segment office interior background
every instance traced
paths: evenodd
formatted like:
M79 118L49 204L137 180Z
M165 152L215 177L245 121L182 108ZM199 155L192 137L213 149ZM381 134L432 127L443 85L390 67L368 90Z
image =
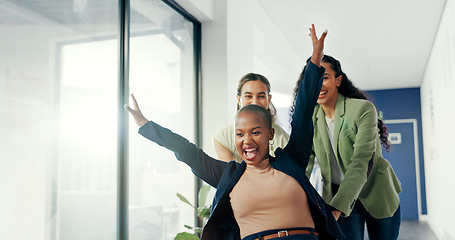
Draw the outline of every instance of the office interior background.
M130 93L134 93L146 117L166 126L201 146L209 155L216 156L210 139L216 131L232 121L235 111L237 82L245 73L256 72L265 75L272 83L272 101L278 109L278 122L288 127L288 109L291 103L293 88L306 59L311 55L311 41L307 36L309 24L314 23L319 33L328 28L325 52L339 59L346 73L357 86L366 91L383 114L395 145L387 155L404 186L401 194L404 219L427 222L439 239L455 239L453 199L455 195L451 182L455 182L452 139L455 134L452 92L455 86L455 0L420 1L373 1L223 0L184 0L172 1L150 0L0 0L0 110L0 193L0 239L78 239L173 239L177 233L188 230L183 225L194 225L194 211L175 196L179 192L194 203L199 184L187 166L176 161L172 153L155 145L137 134L137 127L122 108Z

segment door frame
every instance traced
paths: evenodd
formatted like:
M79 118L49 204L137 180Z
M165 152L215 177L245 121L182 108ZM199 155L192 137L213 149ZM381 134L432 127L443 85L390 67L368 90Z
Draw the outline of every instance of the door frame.
M421 188L420 167L419 149L418 134L418 130L417 119L391 119L387 120L383 120L386 125L390 124L394 124L411 123L413 127L414 141L415 166L416 185L417 201L418 219L420 219L422 215L422 209Z

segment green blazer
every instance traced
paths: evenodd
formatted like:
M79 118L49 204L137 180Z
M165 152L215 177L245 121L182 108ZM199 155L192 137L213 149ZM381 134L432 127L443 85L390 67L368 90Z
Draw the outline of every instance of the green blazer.
M330 205L341 211L343 216L349 216L357 199L361 201L367 211L375 218L382 218L391 217L398 207L400 202L398 195L401 191L401 184L395 174L389 162L383 158L377 124L378 120L376 108L370 101L350 98L338 94L335 113L334 141L335 154L339 166L344 176L343 180L336 195L332 197L331 178L331 164L330 159L332 147L328 136L324 111L320 105L316 105L313 116L314 131L313 144L313 152L310 158L306 173L308 177L312 172L315 156L319 164L323 181L323 199Z

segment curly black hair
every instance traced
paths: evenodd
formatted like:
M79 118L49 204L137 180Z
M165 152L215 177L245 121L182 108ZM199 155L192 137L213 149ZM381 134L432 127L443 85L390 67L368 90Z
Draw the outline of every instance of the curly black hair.
M339 61L333 57L328 55L324 55L321 61L330 64L331 69L335 72L335 77L337 78L342 75L341 85L338 88L338 92L346 97L359 99L370 100L367 94L356 87L353 84L348 78L346 74L342 70L341 65ZM385 148L387 152L391 145L390 141L388 139L388 131L382 119L378 119L378 126L381 143ZM293 102L290 111L292 115L295 109L295 105L300 85L303 79L304 74L311 58L308 58L304 67L300 75L293 93Z

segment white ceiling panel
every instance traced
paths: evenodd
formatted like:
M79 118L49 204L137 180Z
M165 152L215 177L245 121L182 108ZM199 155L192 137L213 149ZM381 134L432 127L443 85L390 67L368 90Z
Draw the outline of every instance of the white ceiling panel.
M309 25L314 22L319 35L326 28L329 33L326 42L325 53L333 56L339 60L349 78L360 88L364 90L420 87L426 65L439 24L446 0L425 0L421 1L405 0L384 0L380 1L362 0L348 0L344 1L336 0L313 1L305 0L259 0L261 5L292 46L301 54L311 54L311 46L302 43L302 39L307 37ZM302 56L303 60L309 56Z

